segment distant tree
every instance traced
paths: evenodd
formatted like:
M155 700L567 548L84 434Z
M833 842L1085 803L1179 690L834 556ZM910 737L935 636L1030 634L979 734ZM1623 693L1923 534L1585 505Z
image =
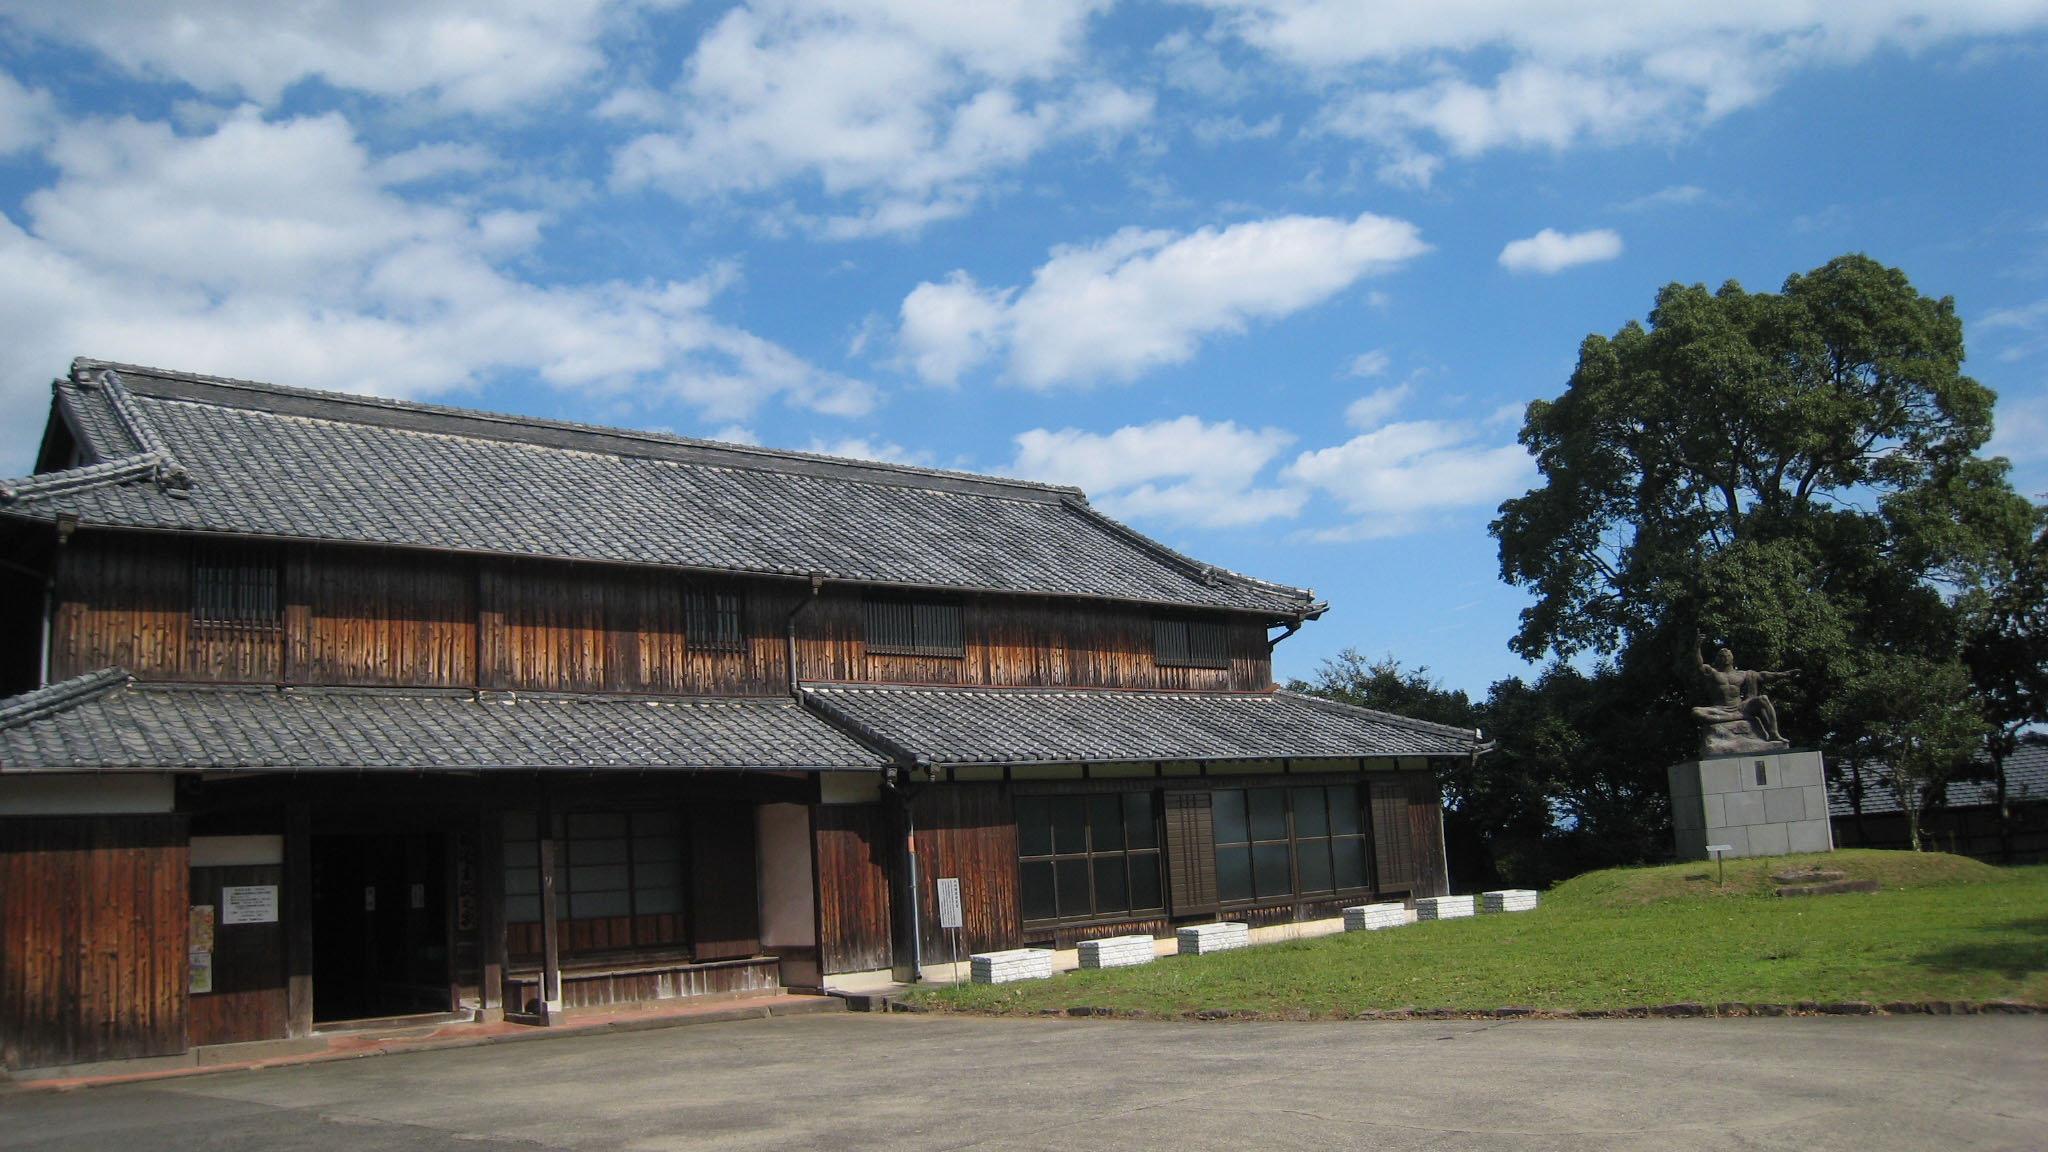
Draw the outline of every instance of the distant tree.
M1503 504L1494 523L1504 579L1535 593L1511 646L1529 659L1609 653L1648 707L1684 682L1696 631L1734 647L1748 666L1805 670L1781 692L1793 737L1842 752L1894 747L1887 732L1949 730L1949 673L1963 647L1960 605L2035 528L2035 509L2009 487L2006 461L1976 456L1992 431L1993 392L1962 373L1963 332L1952 299L1922 297L1898 270L1852 254L1787 280L1778 294L1671 284L1659 292L1647 327L1630 321L1612 337L1588 336L1564 395L1530 404L1520 439L1536 456L1543 483ZM1891 678L1903 667L1944 691L1907 691ZM1929 737L1906 760L1923 766L1942 741Z
M1963 654L1977 705L1992 732L1986 750L1998 808L2002 857L2010 855L2010 815L2005 764L2031 726L2048 724L2048 524L2044 526L1970 607ZM2036 512L2048 520L2048 508Z

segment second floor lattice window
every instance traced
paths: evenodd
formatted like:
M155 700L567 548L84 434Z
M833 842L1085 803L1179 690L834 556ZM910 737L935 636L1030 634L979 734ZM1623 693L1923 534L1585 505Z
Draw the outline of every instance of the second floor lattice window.
M1154 623L1155 661L1156 665L1213 668L1229 668L1228 631L1223 624L1207 621L1179 619L1156 619Z
M734 592L702 588L688 588L684 597L686 638L690 648L702 651L742 651L745 647L741 596Z
M965 654L961 607L953 604L892 600L869 600L864 602L864 638L869 653L929 656L961 656Z
M193 621L201 627L271 630L281 628L280 568L276 556L268 552L231 548L203 548L195 553L193 569Z

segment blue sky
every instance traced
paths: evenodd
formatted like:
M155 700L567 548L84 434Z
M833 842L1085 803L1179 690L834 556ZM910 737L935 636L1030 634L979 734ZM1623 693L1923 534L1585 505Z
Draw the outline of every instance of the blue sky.
M46 411L48 380L78 356L1081 484L1101 507L1201 559L1320 591L1333 611L1279 648L1279 675L1303 675L1345 646L1395 656L1470 692L1527 669L1504 647L1525 597L1499 583L1488 518L1535 475L1514 440L1523 404L1562 391L1582 338L1644 315L1662 283L1737 280L1758 291L1851 250L1903 268L1922 292L1957 298L1976 376L2000 393L1998 440L2023 492L2048 492L2048 0L1877 0L1867 3L1448 0L1427 6L1332 0L643 3L626 0L31 2L0 2L0 475L25 473Z

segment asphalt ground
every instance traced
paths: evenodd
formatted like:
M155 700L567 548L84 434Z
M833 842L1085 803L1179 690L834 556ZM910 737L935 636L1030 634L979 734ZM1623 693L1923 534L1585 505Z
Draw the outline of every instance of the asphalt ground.
M77 1090L0 1095L0 1147L36 1152L327 1149L459 1150L604 1149L1077 1149L1717 1149L1884 1150L2048 1148L2048 1016L1746 1018L1555 1021L1168 1022L830 1014L412 1053Z

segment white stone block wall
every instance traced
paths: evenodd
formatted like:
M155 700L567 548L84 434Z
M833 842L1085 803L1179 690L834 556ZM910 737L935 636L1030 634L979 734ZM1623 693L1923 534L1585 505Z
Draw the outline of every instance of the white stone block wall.
M1457 896L1420 897L1416 902L1419 920L1425 921L1467 917L1475 916L1475 898L1470 895Z
M1199 955L1245 947L1249 944L1249 928L1247 924L1236 922L1221 922L1179 928L1177 934L1178 950L1180 955Z
M1080 942L1077 949L1079 966L1085 969L1093 969L1128 966L1150 963L1155 957L1153 937L1146 935L1128 935Z
M1538 893L1533 890L1498 890L1483 893L1483 902L1484 910L1489 913L1530 911L1536 909L1538 902Z
M973 955L970 959L972 983L997 984L1022 980L1051 978L1053 971L1053 954L1052 950L1025 948Z
M1346 932L1365 931L1403 926L1409 922L1407 908L1402 903L1380 903L1376 904L1348 907L1343 910Z

